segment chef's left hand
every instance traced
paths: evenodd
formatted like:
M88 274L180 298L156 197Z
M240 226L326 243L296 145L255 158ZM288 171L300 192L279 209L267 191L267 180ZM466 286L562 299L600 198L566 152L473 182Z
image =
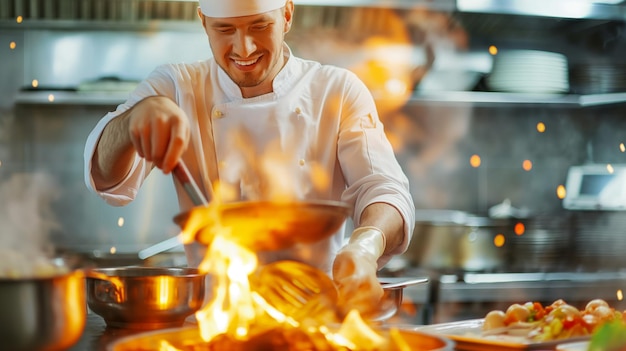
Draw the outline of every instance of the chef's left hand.
M377 260L383 254L385 247L385 237L381 230L374 227L361 227L354 230L347 245L342 248L338 253L333 265L333 278L338 287L339 295L339 306L345 314L354 309L358 310L362 316L366 316L377 309L379 302L383 295L383 291L377 276L378 265Z

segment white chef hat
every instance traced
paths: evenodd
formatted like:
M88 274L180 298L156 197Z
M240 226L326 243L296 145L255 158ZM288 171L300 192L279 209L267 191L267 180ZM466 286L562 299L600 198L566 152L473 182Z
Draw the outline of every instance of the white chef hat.
M285 6L287 0L199 0L200 7L202 12L205 16L220 18L245 16L263 13L277 9Z

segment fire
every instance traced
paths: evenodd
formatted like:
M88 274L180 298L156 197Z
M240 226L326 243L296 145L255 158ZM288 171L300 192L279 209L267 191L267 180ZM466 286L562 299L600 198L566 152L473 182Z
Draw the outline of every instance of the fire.
M197 228L211 232L212 240L199 267L200 272L210 273L212 292L211 299L196 314L200 336L207 343L220 349L237 342L247 348L275 347L276 342L324 345L326 349L388 349L391 343L395 349L403 349L397 345L402 341L382 336L369 326L355 309L348 313L342 323L337 303L336 288L329 276L313 267L294 261L282 261L260 266L255 251L233 240L232 228L221 223L218 209L219 201L214 201L200 217L191 215L182 232L183 242L195 241ZM237 227L237 236L255 236L260 227L252 225ZM170 344L162 343L160 351L171 351L177 349ZM341 328L332 328L328 326L336 326Z
M200 338L212 349L231 349L235 346L247 349L271 349L282 348L286 345L308 345L315 349L380 349L389 348L390 340L370 328L357 311L348 312L344 321L338 305L337 288L329 276L314 267L294 261L280 261L260 266L257 251L281 250L297 242L313 242L327 233L331 235L341 226L348 214L344 208L333 206L331 210L319 205L299 207L294 199L301 198L304 185L310 183L317 189L327 188L331 180L319 165L281 152L279 147L270 142L261 156L246 146L246 132L238 132L230 139L237 145L228 160L233 177L242 179L241 187L229 182L227 176L220 182L212 184L213 199L207 207L192 209L183 220L181 238L183 243L199 242L207 245L206 254L198 268L203 273L208 273L209 298L203 307L195 314ZM294 168L305 167L311 171L311 179L293 178ZM241 197L248 199L247 205L256 205L249 207L231 207L228 202ZM160 351L173 351L180 345L161 343ZM266 203L258 199L272 199Z
M162 340L160 344L160 350L163 351L179 351L178 349L166 341L164 340Z
M257 267L257 258L253 252L217 235L199 269L204 272L211 272L214 277L214 296L211 302L195 314L199 324L202 338L208 341L221 334L226 334L240 338L247 336L255 319L255 309L249 284L248 277Z

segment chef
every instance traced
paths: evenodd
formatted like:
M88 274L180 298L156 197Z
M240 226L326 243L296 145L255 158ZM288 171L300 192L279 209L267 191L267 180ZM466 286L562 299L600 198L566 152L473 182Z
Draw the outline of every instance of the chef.
M393 256L406 251L414 226L414 204L408 188L408 181L397 161L386 137L371 94L357 76L348 70L295 57L284 40L293 23L294 5L292 0L201 0L197 11L214 57L200 62L161 65L139 84L126 101L99 121L87 139L85 150L85 178L87 186L111 205L122 206L133 200L147 176L156 167L168 175L179 161L183 161L207 195L212 196L210 189L219 182L225 189L229 200L258 200L276 193L266 189L281 183L294 198L301 200L337 200L352 205L354 229L348 237L344 233L346 226L330 238L311 245L303 245L283 251L259 253L260 262L282 259L298 259L326 271L338 285L341 303L364 312L373 309L383 293L375 274ZM203 256L203 249L198 243L185 246L189 266L197 266ZM176 183L180 208L183 212L193 206L180 184Z

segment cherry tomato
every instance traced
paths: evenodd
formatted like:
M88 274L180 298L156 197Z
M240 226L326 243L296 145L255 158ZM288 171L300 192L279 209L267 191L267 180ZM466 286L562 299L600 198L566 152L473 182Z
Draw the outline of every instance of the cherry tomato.
M533 305L534 314L533 319L536 321L543 319L546 314L547 314L545 310L542 305L538 302L534 302Z
M568 315L563 321L563 325L564 329L571 329L575 326L580 325L583 323L583 319L578 315Z

